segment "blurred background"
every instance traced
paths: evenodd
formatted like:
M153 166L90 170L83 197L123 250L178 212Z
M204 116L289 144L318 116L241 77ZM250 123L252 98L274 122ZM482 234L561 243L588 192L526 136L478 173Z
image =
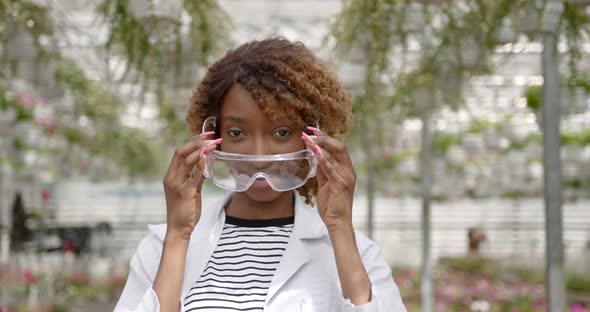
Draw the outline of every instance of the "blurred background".
M149 224L165 222L165 202L161 181L174 149L189 137L184 118L191 89L202 77L208 66L229 49L247 41L278 35L303 42L335 71L354 98L355 125L347 142L359 176L354 203L355 227L376 240L390 265L408 311L590 311L590 0L433 0L429 1L395 0L217 0L0 0L0 311L105 311L113 308L126 280L129 260ZM205 205L225 194L211 185L205 185Z

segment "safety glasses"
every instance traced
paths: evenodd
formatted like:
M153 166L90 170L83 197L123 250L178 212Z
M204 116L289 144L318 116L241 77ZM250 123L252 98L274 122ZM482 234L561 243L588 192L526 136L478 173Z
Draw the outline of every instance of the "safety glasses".
M215 150L208 158L204 173L205 177L209 178L214 184L221 188L237 192L243 192L251 188L260 189L271 188L276 191L280 192L292 190L301 187L311 178L315 176L317 167L317 160L312 150L302 150L297 152L284 154L258 155L229 153ZM209 117L203 122L202 133L216 128L216 117ZM305 122L319 127L316 121L308 118Z
M317 161L313 152L309 150L304 150L287 154L255 155L228 153L215 150L208 158L207 164L203 174L212 181L216 185L221 188L237 192L242 192L247 190L251 187L255 189L264 189L269 187L276 191L280 192L292 190L302 186L311 178L316 175Z

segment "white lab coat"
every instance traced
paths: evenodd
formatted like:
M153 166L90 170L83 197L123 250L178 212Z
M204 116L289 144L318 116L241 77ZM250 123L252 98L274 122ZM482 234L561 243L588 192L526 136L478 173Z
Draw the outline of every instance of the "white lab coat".
M293 231L288 240L285 252L270 285L264 306L264 312L406 312L399 290L392 277L391 271L381 254L379 247L360 232L356 232L356 240L362 260L372 284L372 298L370 302L356 307L342 295L333 249L327 230L316 209L308 205L295 193L295 218ZM120 312L129 311L144 312L159 311L158 299L152 287L159 265L166 228L165 224L147 226L150 232L140 243L130 263L130 271L127 282L115 310ZM203 271L219 240L225 220L225 204L229 197L203 209L201 218L191 235L181 293L181 311L184 311L184 300L188 292Z

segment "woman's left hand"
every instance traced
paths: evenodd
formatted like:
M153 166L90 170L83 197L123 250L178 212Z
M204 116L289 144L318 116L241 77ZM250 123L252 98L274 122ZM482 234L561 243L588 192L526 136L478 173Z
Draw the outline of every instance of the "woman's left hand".
M318 183L317 202L318 210L322 219L329 230L344 227L348 228L352 226L352 212L353 198L356 181L356 174L349 154L346 145L342 142L331 137L325 133L313 127L307 127L314 133L313 137L302 132L302 138L308 148L314 151L318 160L317 177Z

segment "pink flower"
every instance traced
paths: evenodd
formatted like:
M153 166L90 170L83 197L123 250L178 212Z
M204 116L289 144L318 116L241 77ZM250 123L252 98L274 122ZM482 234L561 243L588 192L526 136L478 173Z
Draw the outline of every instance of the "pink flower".
M23 277L26 283L31 284L35 282L35 277L33 273L29 270L25 270L24 272L23 270Z
M39 104L44 106L48 104L47 98L46 100L44 97L38 97L38 100Z
M27 108L31 106L35 103L36 100L34 96L28 95L19 95L18 97L18 101L21 106Z
M577 303L576 304L572 304L570 308L570 312L589 312L588 308L581 304Z

